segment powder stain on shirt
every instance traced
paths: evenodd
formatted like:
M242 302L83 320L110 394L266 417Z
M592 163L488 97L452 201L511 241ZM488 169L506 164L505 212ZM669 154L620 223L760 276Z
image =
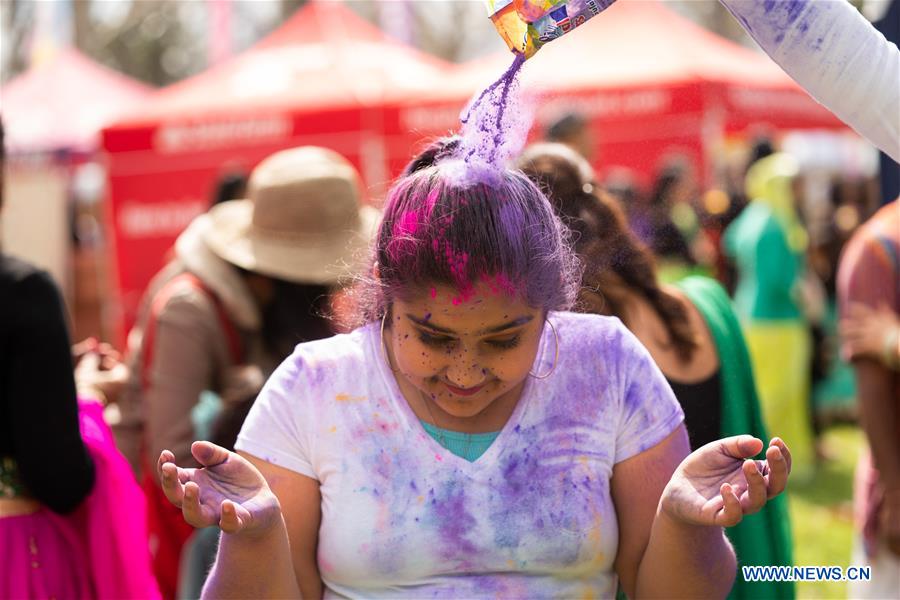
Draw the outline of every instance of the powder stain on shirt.
M344 393L340 393L335 396L335 400L338 402L361 402L367 400L366 396L355 396L348 394Z
M436 525L444 545L440 551L444 558L450 560L454 559L461 560L463 568L477 564L478 548L468 538L469 534L475 529L477 523L475 519L468 511L465 486L456 481L449 481L442 490L442 495L436 498L430 509L430 515L432 522Z

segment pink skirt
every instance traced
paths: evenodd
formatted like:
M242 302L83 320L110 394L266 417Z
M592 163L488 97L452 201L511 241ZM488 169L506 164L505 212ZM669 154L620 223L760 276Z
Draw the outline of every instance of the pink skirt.
M68 520L53 513L44 507L33 513L0 518L0 567L4 571L0 581L0 599L45 600L52 598L60 600L93 598L94 594L90 582L90 573L84 549L79 537Z
M103 420L100 403L82 401L79 405L81 433L95 466L95 483L92 491L72 514L63 516L42 507L33 512L8 511L0 520L0 600L56 599L61 600L160 600L160 593L152 574L148 544L145 500L127 462L116 449L112 433Z

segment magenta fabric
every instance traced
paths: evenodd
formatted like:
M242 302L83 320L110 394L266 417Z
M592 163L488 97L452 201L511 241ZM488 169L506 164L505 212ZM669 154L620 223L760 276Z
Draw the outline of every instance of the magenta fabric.
M99 600L127 598L157 600L160 595L155 579L152 575L146 524L146 507L144 495L135 478L127 461L116 448L112 432L103 419L103 408L98 402L80 399L79 412L82 437L95 464L96 479L93 491L70 519L78 524L85 546L89 548L91 577L94 589L93 597Z
M59 515L43 507L31 514L0 518L0 563L4 576L0 578L0 599L43 600L47 598L113 600L125 599L158 600L160 595L151 571L146 526L146 510L144 497L125 458L118 452L110 429L103 419L103 407L95 401L78 401L81 435L95 465L95 484L90 494L72 515Z
M0 562L4 574L0 579L0 598L34 600L51 598L64 599L94 598L89 575L89 569L81 540L70 519L55 514L48 509L42 507L36 513L0 518Z

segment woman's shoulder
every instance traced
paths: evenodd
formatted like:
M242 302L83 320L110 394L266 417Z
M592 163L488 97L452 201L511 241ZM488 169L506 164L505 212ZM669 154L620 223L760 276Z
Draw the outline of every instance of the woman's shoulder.
M608 363L631 356L636 348L642 348L636 337L629 331L618 317L598 315L591 313L578 313L561 311L551 313L548 318L556 330L560 345L560 352L576 354L586 360Z
M593 313L579 313L567 311L554 311L547 316L560 335L565 334L569 335L581 343L602 342L607 342L620 339L623 335L630 334L622 322L618 317L601 315Z
M19 328L47 325L47 314L62 315L63 301L58 287L49 273L23 260L4 254L0 254L0 305L5 313L17 315L9 322ZM54 324L59 320L52 320Z
M583 329L586 333L603 334L608 334L616 331L624 327L618 317L612 316L599 315L595 313L584 313L568 311L551 311L548 316L555 326L575 330Z
M688 308L699 313L708 326L713 326L711 322L721 318L736 318L732 302L725 288L717 281L709 277L701 276L691 276L674 283L668 290L670 292L675 291L676 295L680 295Z
M28 291L39 295L50 294L55 294L57 289L49 273L19 258L6 254L0 254L0 281L4 288L15 289L19 294Z
M371 336L379 334L378 326L365 326L354 331L297 345L292 353L276 369L266 382L251 411L251 416L254 420L264 413L269 415L267 422L273 419L297 419L309 425L324 419L363 409L369 404L348 401L380 395L385 389L383 373L379 372L380 364L372 355L372 350L377 348Z
M283 374L290 373L295 377L307 376L320 381L325 378L332 379L339 379L343 376L362 378L367 376L367 371L374 368L375 361L370 359L371 349L376 348L372 337L378 335L377 324L368 324L350 332L337 334L330 337L298 344L292 353L277 369Z

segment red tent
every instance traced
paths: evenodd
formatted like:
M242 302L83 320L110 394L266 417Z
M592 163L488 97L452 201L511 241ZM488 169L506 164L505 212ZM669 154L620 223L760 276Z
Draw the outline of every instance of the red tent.
M72 150L80 152L91 152L99 147L99 132L101 127L141 102L150 91L149 87L96 63L73 48L65 48L45 63L35 66L11 80L0 89L0 110L3 116L7 147L11 154Z
M401 159L390 157L392 149L403 147L392 138L406 138L396 129L398 105L438 87L450 65L389 38L339 3L314 1L307 4L277 30L243 54L208 71L156 93L144 107L104 130L104 146L109 155L110 191L118 276L126 328L132 323L139 298L150 277L161 267L163 256L181 230L194 216L206 210L216 178L226 169L248 170L277 149L306 144L320 145L334 149L356 164L369 188L382 190L393 174L387 166ZM404 147L403 159L408 158L409 146Z
M677 152L693 160L707 174L727 137L761 125L772 129L843 128L839 120L811 98L764 54L739 45L706 30L666 8L662 3L645 0L621 0L571 33L545 46L522 69L523 89L537 94L536 131L569 111L577 111L589 119L599 148L595 160L598 168L620 165L631 168L646 181L664 156ZM466 65L425 105L418 103L401 112L401 130L415 131L416 137L438 134L458 126L458 113L464 99L502 74L512 60L510 53L504 52Z

